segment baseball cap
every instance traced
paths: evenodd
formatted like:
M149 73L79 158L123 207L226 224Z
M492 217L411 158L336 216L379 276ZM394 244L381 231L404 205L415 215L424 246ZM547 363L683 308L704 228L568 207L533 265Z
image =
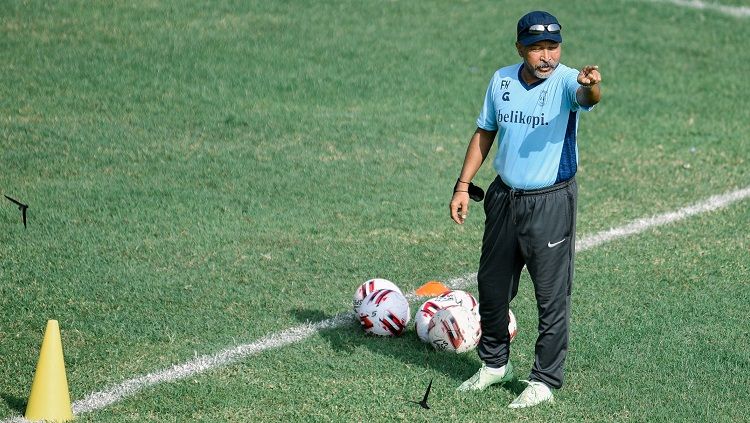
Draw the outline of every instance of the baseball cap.
M556 17L544 11L533 11L520 18L517 24L517 41L523 45L527 46L543 40L547 40L559 43L562 43L561 26Z

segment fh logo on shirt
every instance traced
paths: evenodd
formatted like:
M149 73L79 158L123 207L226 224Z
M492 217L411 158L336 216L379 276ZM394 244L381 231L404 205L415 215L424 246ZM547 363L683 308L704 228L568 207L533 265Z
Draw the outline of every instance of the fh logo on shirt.
M509 90L510 80L506 79L505 79L500 82L500 86L501 90ZM502 95L502 100L506 102L510 101L510 96L508 91L505 91Z

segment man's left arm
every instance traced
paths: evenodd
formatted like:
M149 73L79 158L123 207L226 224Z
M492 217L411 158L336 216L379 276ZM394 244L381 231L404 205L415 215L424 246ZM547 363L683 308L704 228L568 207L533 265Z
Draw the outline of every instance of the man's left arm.
M587 65L581 69L577 77L577 82L581 85L576 91L576 100L579 105L586 107L592 107L600 101L601 93L600 88L601 76L597 65Z

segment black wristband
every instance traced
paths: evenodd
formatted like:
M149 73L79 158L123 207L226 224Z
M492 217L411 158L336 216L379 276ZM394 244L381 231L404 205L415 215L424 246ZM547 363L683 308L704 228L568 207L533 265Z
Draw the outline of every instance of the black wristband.
M473 201L479 202L483 200L484 196L484 191L479 187L470 182L465 182L458 179L454 187L453 192L468 192L470 199L475 200ZM468 184L468 191L457 190L459 182Z

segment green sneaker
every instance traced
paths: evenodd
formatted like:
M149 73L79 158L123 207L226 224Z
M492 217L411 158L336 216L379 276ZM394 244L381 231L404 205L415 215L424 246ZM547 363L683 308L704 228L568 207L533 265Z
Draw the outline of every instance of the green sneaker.
M541 382L533 381L529 381L527 386L524 390L508 407L512 409L531 407L546 402L553 402L554 400L552 392L548 386Z
M457 389L457 391L469 391L482 390L493 384L501 384L509 382L514 379L512 364L509 362L501 368L505 371L501 374L494 374L489 371L485 364L470 378L461 384Z

